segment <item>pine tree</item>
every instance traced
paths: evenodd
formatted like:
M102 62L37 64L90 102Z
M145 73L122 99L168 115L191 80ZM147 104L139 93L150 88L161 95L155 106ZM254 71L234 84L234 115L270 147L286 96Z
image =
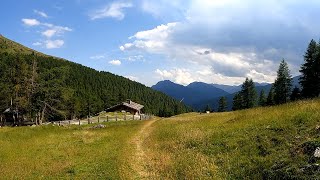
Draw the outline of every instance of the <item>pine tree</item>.
M233 98L233 105L232 110L234 111L242 109L242 98L240 93L236 93L234 97Z
M260 91L259 100L259 106L265 106L267 101L267 98L263 89Z
M242 108L245 109L251 108L255 106L256 104L256 91L254 83L252 79L246 78L245 82L243 83L242 88L240 92L240 94L242 98Z
M267 101L266 100L266 105L270 106L275 105L274 98L274 86L272 85L268 94Z
M274 99L276 104L282 104L288 102L290 98L292 84L292 80L288 66L288 65L283 58L280 64L277 73L277 77L274 84L274 94L275 92Z
M219 100L218 112L225 112L227 109L227 102L225 97L221 97Z
M304 56L304 64L302 64L300 71L302 75L300 79L300 83L302 87L302 91L301 92L303 97L306 98L310 98L315 97L319 95L319 86L317 89L317 85L318 85L320 80L319 77L317 79L316 70L316 64L318 64L320 60L319 59L319 44L318 44L312 39L308 46L307 50Z
M295 87L292 92L290 96L290 100L293 101L295 101L301 99L301 92L299 88L297 87Z

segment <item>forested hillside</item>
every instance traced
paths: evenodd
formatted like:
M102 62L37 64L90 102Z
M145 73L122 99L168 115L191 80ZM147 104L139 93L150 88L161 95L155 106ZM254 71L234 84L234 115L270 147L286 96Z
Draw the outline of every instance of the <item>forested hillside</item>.
M107 72L100 72L90 68L65 60L45 55L32 50L10 40L0 36L0 111L2 112L10 106L12 98L12 107L28 118L33 118L37 115L43 120L54 120L67 119L75 117L82 117L95 114L119 102L129 99L144 105L144 112L162 116L169 116L189 111L186 106L160 92L155 91L141 84L120 76Z

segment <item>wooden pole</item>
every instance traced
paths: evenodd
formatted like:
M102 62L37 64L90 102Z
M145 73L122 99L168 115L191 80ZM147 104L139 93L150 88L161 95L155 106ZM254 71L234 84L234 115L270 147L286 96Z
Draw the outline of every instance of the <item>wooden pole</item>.
M142 120L142 115L140 115L140 120Z
M79 127L81 125L80 118L79 119Z
M109 116L107 116L107 123L109 120Z
M116 122L117 120L117 114L116 116Z
M98 124L100 121L100 117L98 117Z
M133 116L133 121L134 119L134 114Z

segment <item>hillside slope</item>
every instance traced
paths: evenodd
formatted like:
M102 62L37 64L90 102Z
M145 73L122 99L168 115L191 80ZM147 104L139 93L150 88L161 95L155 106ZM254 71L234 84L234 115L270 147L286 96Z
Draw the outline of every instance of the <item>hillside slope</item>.
M320 159L314 156L315 151L320 145L320 99L317 100L301 101L278 106L223 113L203 114L192 113L170 118L165 120L155 122L153 125L153 132L147 140L145 147L149 153L147 155L151 161L149 167L154 167L149 170L159 177L167 179L192 179L201 177L201 179L317 179L320 175L319 167Z
M12 97L14 107L31 118L38 113L45 113L46 119L55 120L77 117L83 117L94 114L120 102L129 99L144 105L144 112L162 116L169 116L185 112L189 110L185 105L164 94L154 90L142 84L135 82L123 77L107 72L100 72L90 68L62 59L50 56L44 55L5 38L1 35L0 40L0 113L10 106L10 102Z

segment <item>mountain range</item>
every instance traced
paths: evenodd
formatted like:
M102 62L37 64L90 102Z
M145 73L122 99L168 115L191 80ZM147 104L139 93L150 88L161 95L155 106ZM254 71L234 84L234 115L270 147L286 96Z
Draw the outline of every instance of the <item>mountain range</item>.
M190 106L196 110L203 110L208 104L212 108L216 110L218 107L218 102L221 97L224 96L226 97L228 110L231 110L233 98L235 94L241 90L241 85L231 85L215 84L211 84L200 82L194 82L186 86L181 85L175 83L168 80L164 80L159 82L153 86L151 88L164 93ZM258 96L263 89L267 95L269 92L272 84L268 83L259 83L255 82L255 85ZM300 87L299 82L299 76L294 76L292 82L294 87Z

